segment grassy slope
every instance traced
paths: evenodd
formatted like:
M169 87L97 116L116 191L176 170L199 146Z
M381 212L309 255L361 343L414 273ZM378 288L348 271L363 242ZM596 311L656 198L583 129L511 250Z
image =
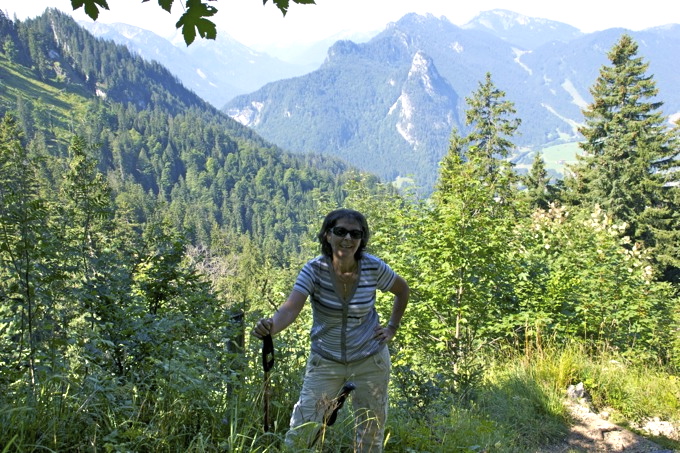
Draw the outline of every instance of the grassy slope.
M73 119L78 111L82 110L89 96L85 89L73 85L38 81L30 69L20 65L9 62L4 55L0 54L0 113L10 110L15 110L17 105L17 99L22 98L30 100L34 103L39 100L42 105L44 105L53 127L62 130L70 130Z

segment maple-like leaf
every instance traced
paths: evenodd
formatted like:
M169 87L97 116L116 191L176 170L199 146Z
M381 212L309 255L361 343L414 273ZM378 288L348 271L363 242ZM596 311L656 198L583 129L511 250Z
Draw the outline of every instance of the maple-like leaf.
M107 10L109 9L108 5L106 0L71 0L73 11L83 6L85 12L88 16L94 20L98 19L99 11L99 6Z
M197 31L202 38L215 39L217 33L215 24L209 20L204 18L212 16L217 12L217 9L204 3L200 0L187 0L186 5L186 11L180 18L176 24L176 28L181 28L184 39L188 47L195 39Z
M210 17L217 13L217 9L205 3L201 0L186 0L185 5L185 12L180 18L176 24L176 28L181 29L186 44L189 45L194 42L197 34L206 39L216 39L217 32L216 25L205 17ZM87 15L94 20L97 20L100 8L110 10L106 0L71 0L73 10L83 7ZM271 0L285 17L288 10L291 0ZM170 13L174 0L158 0L159 7ZM302 4L315 4L315 0L292 0L293 3ZM141 0L142 4L151 0ZM265 6L269 0L263 0Z
M173 0L158 0L159 5L165 10L169 12L171 12L171 8L173 3Z
M276 5L282 12L284 16L285 16L289 7L289 0L273 0L273 1Z
M274 4L278 7L284 16L285 16L288 10L289 6L289 0L272 0ZM293 0L294 3L301 4L315 4L315 0ZM263 5L267 4L268 0L263 0Z
M168 12L171 12L172 5L174 1L175 0L158 0L158 3L160 7ZM142 0L142 4L143 3L150 1L151 0Z

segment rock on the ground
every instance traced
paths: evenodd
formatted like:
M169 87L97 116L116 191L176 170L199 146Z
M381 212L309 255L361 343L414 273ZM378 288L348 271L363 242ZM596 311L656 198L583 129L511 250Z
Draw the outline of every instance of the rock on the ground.
M558 445L554 445L544 449L540 449L539 453L594 452L659 453L672 453L653 442L619 426L614 424L594 413L586 406L572 402L567 402L567 406L573 419L573 424L566 439Z

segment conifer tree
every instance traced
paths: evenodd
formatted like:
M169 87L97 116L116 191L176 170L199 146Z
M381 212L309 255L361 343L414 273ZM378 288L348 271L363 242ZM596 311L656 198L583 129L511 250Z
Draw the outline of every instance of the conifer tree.
M640 220L643 212L660 202L662 181L654 168L655 163L671 154L668 129L664 124L664 119L659 109L662 103L654 99L658 92L652 76L646 74L648 66L638 54L638 46L629 35L623 35L608 54L611 65L601 67L598 77L590 91L594 101L583 111L586 121L580 131L586 139L580 145L583 151L573 166L568 167L572 174L567 179L567 184L575 201L586 206L598 204L618 222L626 222L628 235L636 241L642 241L649 245L654 245L648 226Z
M26 381L32 389L39 381L38 371L43 343L49 331L52 308L47 290L52 273L48 256L54 256L55 249L46 225L47 212L45 200L40 197L35 170L36 166L22 143L23 135L16 119L7 113L0 122L0 302L0 317L6 321L7 328L0 333L0 368L7 370L27 370Z
M81 315L85 314L93 330L97 324L104 325L118 319L114 316L121 304L118 296L114 295L116 288L121 286L119 276L126 273L119 258L118 243L115 238L117 225L113 222L114 216L111 190L104 175L97 170L97 162L90 154L94 151L93 147L87 144L83 138L76 136L71 140L69 167L63 176L58 192L56 224L53 228L59 237L62 246L61 259L61 266L71 278L66 281L64 291L67 300L63 304L63 319L75 324Z
M497 88L492 81L491 74L487 72L484 82L480 82L478 89L471 97L465 98L469 108L466 112L466 125L470 127L469 134L461 140L462 151L466 154L467 159L476 161L476 174L488 183L492 183L501 177L507 178L512 176L512 164L506 160L515 145L508 139L515 134L521 122L519 118L513 117L516 112L513 103L505 98L505 92Z
M535 156L528 174L523 177L522 180L526 187L526 196L532 208L548 209L549 205L553 201L555 189L550 183L550 177L545 167L545 162L540 152Z
M653 241L655 262L663 280L680 284L680 175L678 161L680 150L680 120L671 131L671 148L676 154L671 154L655 163L658 168L658 175L661 179L660 200L652 207L646 210L642 219L648 226Z

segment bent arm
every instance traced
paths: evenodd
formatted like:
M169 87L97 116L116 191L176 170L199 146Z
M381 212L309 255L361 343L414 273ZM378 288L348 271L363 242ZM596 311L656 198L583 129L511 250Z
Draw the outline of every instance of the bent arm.
M406 281L400 276L398 274L392 286L388 291L395 295L392 311L388 325L388 327L398 328L405 311L409 299L410 289Z
M297 317L301 311L307 298L307 296L295 290L293 290L286 301L282 304L272 318L273 324L269 333L273 335L282 331L290 325Z

